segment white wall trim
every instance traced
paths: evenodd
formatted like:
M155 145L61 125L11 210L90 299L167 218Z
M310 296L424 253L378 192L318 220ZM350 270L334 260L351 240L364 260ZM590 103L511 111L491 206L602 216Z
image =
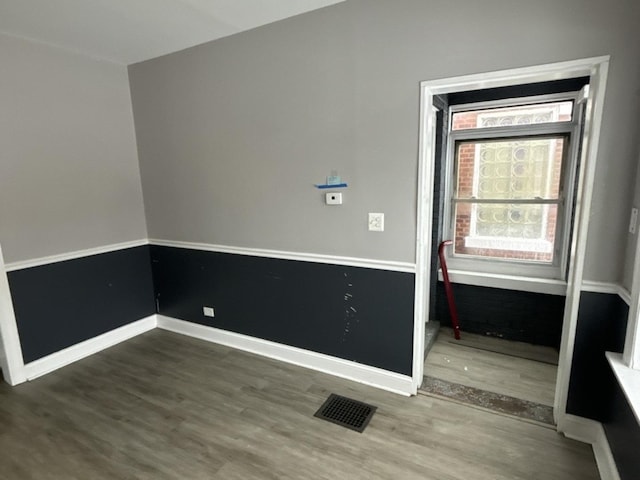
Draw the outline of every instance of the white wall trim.
M147 239L141 239L133 241L125 242L97 247L43 257L21 261L13 262L6 264L5 268L7 272L45 265L70 260L77 259L93 255L117 251L135 247L147 245L149 243Z
M412 393L412 381L411 377L354 362L306 350L223 330L173 318L157 315L157 324L158 328L227 346L325 373L407 396Z
M563 416L562 422L558 424L558 431L562 432L566 437L585 443L591 443L601 480L620 480L620 476L603 427L601 423L590 419L567 414Z
M349 266L410 273L415 273L416 268L415 263L353 257L297 252L240 247L202 243L165 240L157 239L140 239L132 241L108 245L26 260L8 263L4 266L7 272L51 264L59 262L77 259L94 255L147 245L154 245L196 250L280 259Z
M27 380L33 380L41 376L63 367L101 351L119 343L156 328L157 324L156 314L143 319L136 321L87 340L71 346L29 363L24 366L24 369Z
M573 357L581 291L584 275L584 269L596 168L598 157L598 151L609 65L609 56L581 60L582 64L581 68L586 68L590 77L589 97L586 103L582 156L579 169L575 211L574 232L569 251L569 260L568 282L561 338L558 370L554 403L554 415L557 423L561 423L563 416L567 415L566 410Z
M337 256L320 254L274 250L230 246L213 244L177 241L156 239L150 239L149 243L153 245L197 250L251 256L309 262L368 268L409 273L415 273L415 264L407 262L403 262L352 257Z
M574 415L566 414L557 425L557 430L567 437L584 443L593 444L597 441L599 434L600 423L594 420Z
M632 302L631 294L630 293L627 289L622 286L618 285L618 294L625 303L629 306L631 306Z
M621 285L616 283L603 282L583 280L581 290L596 293L604 293L618 295L627 305L631 305L631 296L628 290Z
M428 320L429 312L430 265L432 252L433 208L433 198L435 171L435 164L434 160L436 145L437 110L433 104L433 98L425 84L420 84L420 101L418 169L418 186L416 212L416 267L414 297L414 321L412 371L413 393L417 392L423 380L424 371L425 325Z
M0 246L0 351L0 363L5 381L9 384L13 386L26 381L22 352L9 284L5 269L2 251Z

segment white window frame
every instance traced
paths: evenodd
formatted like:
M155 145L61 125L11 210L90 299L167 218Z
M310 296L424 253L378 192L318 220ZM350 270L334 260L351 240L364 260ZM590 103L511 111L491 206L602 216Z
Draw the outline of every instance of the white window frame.
M560 191L561 202L558 206L556 237L555 245L550 246L554 251L554 261L550 264L532 261L475 257L454 254L452 249L447 249L447 260L449 268L453 271L468 272L479 272L498 275L508 275L555 280L564 280L566 275L572 216L572 194L574 186L578 152L580 125L580 91L556 94L542 95L456 105L450 107L447 149L444 217L448 222L444 231L445 238L453 238L455 229L454 186L456 178L455 165L456 145L458 141L478 141L496 139L519 138L525 136L550 135L566 136L569 140L565 148L565 156L562 167ZM571 121L523 125L504 126L454 130L452 128L454 113L513 106L525 106L562 101L572 101L574 105ZM524 248L529 241L516 241ZM476 243L481 243L483 239L478 237Z

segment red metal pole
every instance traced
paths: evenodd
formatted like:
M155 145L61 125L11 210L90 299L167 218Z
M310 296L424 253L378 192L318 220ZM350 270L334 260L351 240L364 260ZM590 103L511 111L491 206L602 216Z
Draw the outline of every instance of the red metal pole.
M438 255L440 260L444 283L452 324L454 332L454 336L456 340L460 340L460 330L457 311L453 295L453 290L449 279L444 250L446 246L454 244L451 240L445 240L438 246Z

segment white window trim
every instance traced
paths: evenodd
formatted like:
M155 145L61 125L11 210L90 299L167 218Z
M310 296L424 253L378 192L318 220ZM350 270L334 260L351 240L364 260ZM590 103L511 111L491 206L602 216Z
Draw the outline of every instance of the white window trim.
M560 432L570 428L570 417L566 413L566 409L581 287L583 279L586 246L602 119L609 63L609 55L571 61L421 82L417 214L415 304L414 312L413 388L415 392L422 383L424 367L425 324L428 320L429 296L427 290L430 280L431 245L433 200L436 109L433 105L434 96L458 92L586 76L590 76L590 91L586 102L585 125L580 165L580 175L577 188L578 196L575 212L574 234L571 241L567 289L554 408L554 415Z
M563 172L561 180L561 200L558 205L557 228L557 239L551 250L556 250L553 263L548 263L489 257L485 258L461 254L455 256L450 248L446 252L450 268L465 271L481 271L488 274L511 275L559 280L565 279L569 253L569 232L571 231L572 203L571 193L574 189L574 181L577 162L580 126L579 111L580 92L566 92L568 93L550 94L457 105L450 107L450 120L445 173L446 177L445 194L444 217L448 222L444 229L446 238L453 238L455 227L453 197L455 174L454 169L457 141L503 138L537 135L568 135L570 139L568 149L565 153L567 160L563 162ZM458 112L487 109L515 105L526 106L550 102L569 101L575 102L571 121L471 129L452 130L453 115ZM481 244L486 243L482 238L475 242L471 237L466 237L465 242ZM491 115L490 111L480 115Z

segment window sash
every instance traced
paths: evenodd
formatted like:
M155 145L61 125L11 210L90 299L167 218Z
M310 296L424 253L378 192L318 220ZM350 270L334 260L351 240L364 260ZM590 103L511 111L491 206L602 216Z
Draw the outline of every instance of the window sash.
M452 269L556 279L564 277L567 264L569 236L571 229L571 206L566 200L566 195L573 191L574 187L577 150L574 139L578 139L580 116L578 92L570 94L562 94L526 99L507 99L493 102L459 105L450 107L446 169L445 202L444 218L449 219L444 231L448 238L453 238L456 231L456 206L460 204L533 205L557 206L557 221L555 238L551 250L553 254L553 262L531 261L520 259L505 259L501 261L496 257L485 257L454 253L454 249L446 249L448 260ZM458 171L457 150L459 142L514 141L520 139L541 139L545 137L552 138L564 137L564 143L559 190L556 198L460 198L457 193ZM523 105L528 101L533 104L545 103L552 100L574 100L573 121L522 125L515 125L459 130L452 130L453 113L464 110L481 110L496 106Z
M535 119L530 123L517 123L502 125L505 127L544 125L563 123L569 123L573 121L576 107L576 103L574 99L569 99L563 98L558 101L539 101L531 103L525 103L511 102L506 105L493 105L486 107L477 108L473 105L469 108L452 111L452 132L466 131L469 130L482 131L499 126L478 125L474 126L463 126L454 129L453 126L457 119L467 114L475 115L478 120L520 115L521 116L529 116L541 115L545 109L551 116L547 119L535 121ZM558 116L561 113L553 109L559 109L562 104L569 104L571 111L569 120L560 120Z

